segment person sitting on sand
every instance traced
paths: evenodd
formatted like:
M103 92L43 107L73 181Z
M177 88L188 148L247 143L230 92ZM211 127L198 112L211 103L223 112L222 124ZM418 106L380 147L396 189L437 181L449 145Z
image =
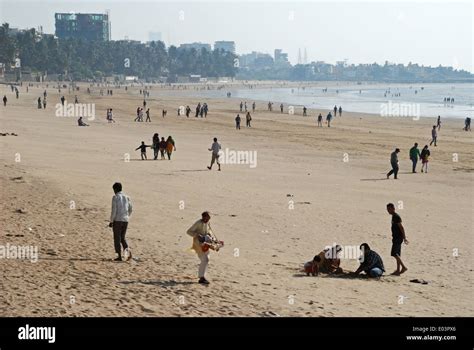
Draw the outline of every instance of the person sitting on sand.
M369 245L366 243L360 244L360 250L362 251L362 255L360 259L360 265L358 269L353 273L356 275L360 274L363 270L367 275L367 276L376 278L381 276L385 271L384 267L383 262L379 254L374 251L370 249Z
M340 268L340 260L339 255L343 248L339 245L334 246L329 248L324 249L323 251L318 254L321 259L319 266L319 271L325 273L334 274L338 274L343 272L342 268Z
M89 126L89 125L83 122L82 117L79 117L78 122L78 126Z
M318 255L314 256L314 257L312 261L309 261L304 264L304 271L308 277L311 273L312 276L317 276L319 273L319 265L321 261L321 257Z
M136 150L140 149L141 151L141 159L143 160L147 160L146 149L148 147L152 147L148 145L145 145L144 141L142 141L140 146L139 146L134 150Z
M386 207L388 213L392 216L391 227L392 237L392 241L391 256L395 258L397 264L397 268L391 275L399 275L407 271L407 267L403 263L400 257L401 255L401 249L402 243L408 244L409 243L406 237L405 231L403 226L401 217L395 212L395 207L393 203L388 203Z

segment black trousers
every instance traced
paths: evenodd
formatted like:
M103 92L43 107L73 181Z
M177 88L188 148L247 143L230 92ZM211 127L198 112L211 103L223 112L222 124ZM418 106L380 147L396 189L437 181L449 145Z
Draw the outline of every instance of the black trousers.
M394 175L394 177L397 178L398 170L399 172L399 167L397 163L391 163L392 169L387 175L388 176L392 175L393 173Z
M125 237L128 225L128 222L114 221L113 224L114 244L115 250L117 254L121 255L122 250L122 246L124 250L125 249L129 247L125 239Z

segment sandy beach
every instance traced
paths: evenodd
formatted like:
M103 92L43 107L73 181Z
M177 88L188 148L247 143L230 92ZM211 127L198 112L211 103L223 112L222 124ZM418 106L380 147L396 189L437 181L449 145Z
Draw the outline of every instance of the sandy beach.
M244 115L241 130L236 130L234 120L240 102L232 98L205 100L180 96L180 90L171 97L161 97L156 85L148 102L152 123L134 123L136 107L142 104L139 87L114 89L113 96L99 96L96 86L88 96L85 83L77 94L81 103L95 103L96 118L86 127L78 127L75 117L55 117L55 107L61 95L49 85L47 109L37 109L36 102L45 89L36 85L27 92L25 83L21 88L18 100L7 85L0 85L0 95L9 97L7 106L0 105L0 133L17 133L0 137L1 180L0 245L38 246L38 261L0 258L1 279L0 312L2 316L389 316L470 316L474 315L473 292L473 133L462 131L463 120L443 119L437 147L431 147L429 174L412 174L408 152L415 141L422 147L429 142L436 117L417 120L346 112L334 118L331 127L317 128L315 116L329 111L308 110L309 116L281 114L275 102L274 111L269 113L264 102L257 102L251 128L245 128ZM338 244L356 247L365 241L382 256L387 273L379 280L325 275L307 277L300 268L324 247ZM112 231L108 226L113 182L121 181L134 206L127 235L135 260L115 263ZM211 211L213 231L226 243L222 251L211 253L207 287L197 284L198 257L190 250L192 241L186 232L205 209ZM410 243L402 247L402 257L409 270L401 276L390 276L396 262L390 255L391 240L390 219L385 207L388 202L396 203ZM212 139L216 136L224 149L258 152L256 168L245 164L223 164L221 172L208 170ZM142 161L136 149L142 140L149 144L154 133L175 138L177 149L171 160ZM392 150L401 148L399 180L386 180ZM193 118L197 102L208 102L208 118ZM341 268L353 272L359 265L356 259L342 259ZM176 116L180 105L190 105L192 117ZM113 108L115 123L105 121L106 108ZM62 92L69 103L74 101L74 93ZM412 279L424 279L428 284L411 283ZM163 108L169 112L165 118L160 115Z

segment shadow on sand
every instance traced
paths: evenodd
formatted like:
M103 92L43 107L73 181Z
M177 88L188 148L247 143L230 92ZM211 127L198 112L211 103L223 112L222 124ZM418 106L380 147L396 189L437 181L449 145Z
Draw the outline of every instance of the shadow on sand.
M142 284L158 286L165 287L171 287L183 285L188 285L197 284L197 282L189 281L177 281L173 280L163 281L151 281L141 280L137 280L135 281L119 281L118 283L127 285L130 284Z

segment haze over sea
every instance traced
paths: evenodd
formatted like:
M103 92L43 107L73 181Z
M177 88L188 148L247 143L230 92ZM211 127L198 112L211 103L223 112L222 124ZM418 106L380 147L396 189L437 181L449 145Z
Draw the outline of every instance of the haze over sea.
M467 117L473 117L474 107L474 84L470 83L424 84L420 83L406 84L364 83L360 85L356 83L316 82L310 87L254 88L224 88L220 90L188 90L191 95L212 98L219 98L226 97L227 92L232 92L232 98L241 99L249 104L255 101L273 102L275 110L279 109L279 103L285 103L285 112L288 105L299 107L305 106L308 108L333 110L334 105L341 106L344 111L367 113L380 115L384 107L391 101L392 105L399 104L407 104L419 106L420 117L445 117L463 119ZM444 97L454 98L454 103L444 104ZM322 91L327 88L327 92Z

